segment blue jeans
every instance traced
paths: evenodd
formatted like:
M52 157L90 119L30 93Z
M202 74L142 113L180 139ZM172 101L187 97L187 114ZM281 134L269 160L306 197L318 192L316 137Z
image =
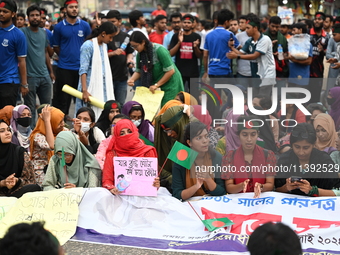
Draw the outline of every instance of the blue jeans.
M113 81L114 89L115 100L117 101L122 105L124 104L127 96L127 81L125 80L123 81Z
M50 104L51 102L51 98L52 82L50 76L45 76L47 77L27 77L29 86L29 92L24 98L24 104L28 106L31 110L32 113L32 117L31 128L34 129L36 122L36 96L37 94L41 105L42 104Z

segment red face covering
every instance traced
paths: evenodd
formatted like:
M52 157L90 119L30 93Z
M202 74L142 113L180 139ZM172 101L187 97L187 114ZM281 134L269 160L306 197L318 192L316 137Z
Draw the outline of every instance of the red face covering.
M114 150L118 156L123 157L142 157L149 151L154 151L155 155L157 155L154 147L146 145L139 139L139 135L137 127L130 120L124 119L118 122L115 126L114 131L115 142L114 146ZM121 130L126 128L131 129L132 133L122 136L120 136Z

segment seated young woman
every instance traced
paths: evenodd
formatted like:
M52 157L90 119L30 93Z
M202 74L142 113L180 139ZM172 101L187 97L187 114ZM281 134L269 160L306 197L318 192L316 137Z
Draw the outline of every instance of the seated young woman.
M207 126L200 122L192 122L186 126L184 133L184 144L199 153L190 169L186 169L182 166L176 163L174 163L172 171L172 182L173 196L181 200L186 200L194 196L202 196L207 194L215 196L221 196L226 194L223 180L222 180L219 172L211 172L207 171L209 166L220 166L221 164L222 156L215 150L209 146L210 141L208 134Z
M49 161L53 154L55 138L59 132L63 131L65 123L64 120L64 113L60 110L54 107L50 107L49 105L45 105L42 109L42 111L37 121L36 126L30 136L30 157L34 166L35 177L38 185L42 185L44 177L44 171Z
M275 173L270 171L265 172L253 171L253 166L270 166L275 167L276 163L276 158L274 152L264 149L256 144L259 136L259 129L260 123L252 120L257 118L250 116L241 115L238 119L238 134L241 144L241 145L238 149L229 151L226 156L223 157L222 166L228 169L222 173L222 177L225 181L226 191L231 194L246 192L254 192L254 197L258 198L262 192L268 191L272 191L274 187L274 179Z
M43 185L43 191L61 188L67 188L82 187L86 188L93 187L101 187L101 170L99 164L95 158L81 142L79 141L74 133L70 131L62 131L57 136L55 141L54 154L49 162ZM64 151L64 155L65 165L63 165L62 159L63 149Z
M335 143L337 136L334 122L332 118L329 114L323 113L319 113L315 118L313 122L313 125L315 129L317 138L316 142L315 147L316 148L329 154L330 154L335 151L336 151L336 143Z
M30 142L29 138L31 133L32 133L32 130L30 126L32 120L32 116L31 111L29 107L25 105L18 105L13 109L13 113L11 118L11 122L10 126L13 132L12 141L12 143L19 145L23 147L29 152L30 150Z
M15 144L11 143L12 138L12 134L11 129L8 125L4 120L0 119L0 196L11 196L19 198L24 194L28 192L39 191L41 190L40 186L36 184L34 173L33 165L29 158L28 154L24 148Z
M111 128L110 126L112 122L114 116L120 114L121 112L121 106L119 102L115 100L110 100L105 103L104 108L96 123L96 126L104 133L105 137L109 137L111 135L110 130L111 132Z
M99 145L105 138L105 136L103 132L96 126L95 125L95 114L93 110L91 108L87 107L82 107L77 111L75 120L73 118L74 124L74 129L71 130L76 133L78 135L79 139L83 144L92 154L96 154Z
M121 193L117 188L115 184L114 171L114 165L113 161L114 157L157 157L157 153L155 148L149 145L145 145L143 141L139 139L139 135L137 127L133 124L131 120L124 119L119 121L114 128L114 142L112 148L107 150L106 157L104 164L103 173L102 186L110 191L112 194L117 195ZM153 186L160 187L159 177L156 177Z
M147 139L149 142L154 143L154 127L150 121L146 119L145 118L145 112L143 106L139 103L135 101L128 101L123 105L122 109L122 113L130 118L132 122L136 125L141 136L140 138L144 140Z
M335 196L337 191L332 191L340 188L340 180L337 173L335 171L336 167L330 156L326 152L315 149L315 144L317 139L315 130L311 124L301 123L293 128L290 138L291 149L280 156L277 166L281 169L283 168L291 170L286 172L282 171L278 172L275 182L276 191L286 193L308 196Z

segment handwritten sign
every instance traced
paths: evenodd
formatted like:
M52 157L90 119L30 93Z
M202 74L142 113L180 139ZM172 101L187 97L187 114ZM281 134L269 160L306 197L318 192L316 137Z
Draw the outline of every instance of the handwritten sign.
M123 195L150 196L157 196L157 188L153 186L154 179L158 176L157 167L157 158L147 158L125 157L114 157L115 181L115 185L121 193Z
M79 215L78 205L83 195L83 188L73 188L71 189L61 189L50 191L25 193L20 199L19 197L16 202L6 213L0 222L0 238L4 236L8 228L16 224L26 222L45 221L45 228L57 237L61 245L65 244L75 233L78 220L78 213Z
M132 100L142 104L145 112L145 119L152 121L158 110L161 104L162 99L164 95L163 91L156 90L154 95L150 92L148 88L141 86L136 88L136 91L134 96Z
M9 210L9 209L13 207L17 200L16 198L12 197L0 197L0 221L4 218Z

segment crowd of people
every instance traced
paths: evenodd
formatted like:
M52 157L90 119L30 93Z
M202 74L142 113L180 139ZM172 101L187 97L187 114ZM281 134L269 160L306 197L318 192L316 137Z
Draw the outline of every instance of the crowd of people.
M120 192L115 185L113 157L158 157L160 176L154 179L153 187L166 187L177 199L186 200L194 196L212 195L219 196L229 193L254 192L254 197L259 197L261 192L274 191L310 196L336 196L340 194L339 164L340 138L340 89L339 85L340 51L340 18L317 12L313 20L303 19L291 25L282 24L279 16L270 17L265 32L260 17L252 13L235 18L233 11L225 9L214 12L211 22L201 20L190 14L173 13L169 16L160 8L154 16L151 29L140 11L132 10L128 17L132 28L129 32L122 24L122 17L118 10L111 10L105 15L96 15L92 22L79 18L77 0L66 0L58 24L45 28L47 11L36 5L28 7L26 14L17 14L17 4L12 0L2 0L0 8L0 53L2 57L0 64L0 166L0 195L19 197L26 192L59 188L86 187L104 187L117 196ZM289 87L309 89L312 98L304 105L311 115L307 115L294 104L278 105L269 116L254 115L250 109L268 110L272 108L272 90L275 86L280 100L281 88ZM253 102L244 100L244 114L238 115L233 108L233 94L228 90L212 89L225 97L220 107L210 101L204 106L202 98L206 98L215 81L225 80L238 87L247 99L248 88L252 89ZM126 100L129 85L133 91L139 86L147 87L153 94L157 89L165 92L155 119L146 119L145 109L149 106ZM188 169L166 159L176 140L199 154ZM75 101L75 116L69 116L72 97L61 90L65 83L82 92L82 98ZM290 166L300 170L297 177L290 172L270 171L263 173L242 170L264 165L273 170ZM203 171L217 165L236 170L223 172ZM91 105L91 96L105 102L104 110ZM327 165L321 174L311 175L309 169ZM237 125L216 125L214 119L222 119ZM292 99L298 99L302 96L298 92L287 95ZM203 85L196 84L192 79L201 79ZM327 90L320 92L325 79ZM307 47L298 48L296 42ZM270 125L265 119L273 120ZM334 172L327 169L339 169Z

